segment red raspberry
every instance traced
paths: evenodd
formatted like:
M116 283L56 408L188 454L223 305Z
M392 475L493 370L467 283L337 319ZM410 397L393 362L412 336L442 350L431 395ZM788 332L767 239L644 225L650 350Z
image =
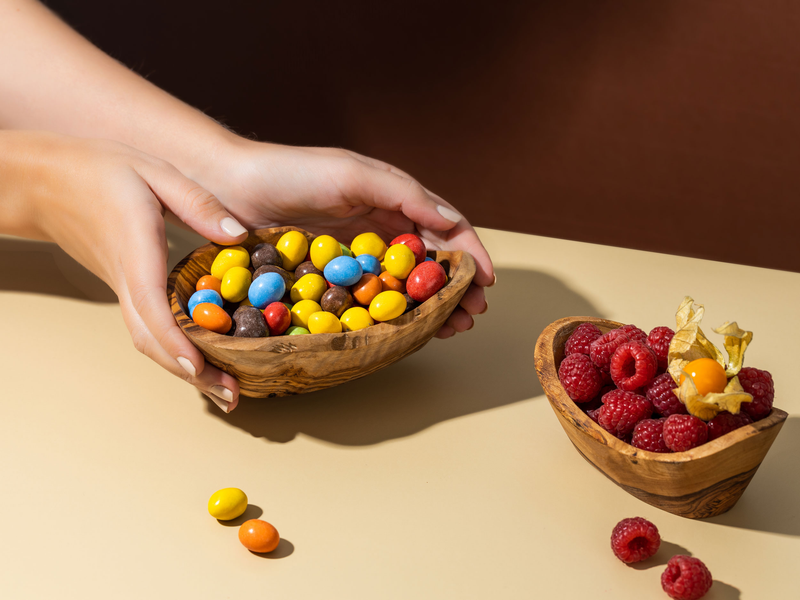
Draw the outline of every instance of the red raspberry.
M683 555L675 555L668 561L667 566L661 577L662 588L673 600L697 600L706 594L712 586L713 581L712 576L707 567L699 559Z
M598 419L598 414L600 410L601 409L594 409L592 410L588 410L586 413L594 422L599 424Z
M633 340L637 340L645 343L647 338L647 334L642 330L634 325L630 324L621 326L619 329L624 332Z
M632 432L637 422L650 417L652 413L652 404L645 398L632 392L620 390L612 390L603 396L603 404L598 414L598 424L618 438L624 438Z
M661 541L658 530L654 524L640 517L622 519L614 528L611 535L611 547L616 557L626 563L640 562L649 558L658 551Z
M774 399L774 385L772 377L769 372L750 367L746 367L741 369L738 374L738 378L744 390L753 396L753 401L741 404L741 409L746 412L755 422L767 416L771 411Z
M630 325L626 325L616 329L612 330L598 338L590 344L589 354L597 368L608 373L610 366L611 357L618 347L627 342L634 340L646 342L646 334L634 326Z
M727 411L723 411L717 415L708 422L708 441L716 439L736 429L752 423L753 421L747 413L741 412L735 415Z
M575 353L589 355L589 347L592 342L602 336L602 333L598 327L592 323L587 322L582 324L577 327L568 339L565 346L565 355L568 356Z
M647 398L653 405L655 410L663 416L667 417L673 414L688 414L686 407L672 390L678 387L669 373L663 373L655 378L647 387L645 394Z
M663 434L663 429L666 418L658 419L646 419L638 422L634 428L631 443L634 447L652 452L665 453L671 452L664 441Z
M658 363L654 352L645 344L637 341L633 341L620 345L612 356L610 364L610 372L612 379L619 389L627 391L634 391L650 382L656 374Z
M664 440L668 448L676 452L682 452L706 443L708 436L708 428L705 422L698 418L692 415L679 415L675 414L668 417L664 424L663 431Z
M600 374L597 370L589 357L583 354L573 354L565 358L559 367L558 373L560 382L574 402L585 402L593 399L601 389L602 383Z
M674 335L674 331L668 327L663 326L654 328L647 337L647 344L654 352L658 360L659 373L666 371L668 364L668 352L670 343Z

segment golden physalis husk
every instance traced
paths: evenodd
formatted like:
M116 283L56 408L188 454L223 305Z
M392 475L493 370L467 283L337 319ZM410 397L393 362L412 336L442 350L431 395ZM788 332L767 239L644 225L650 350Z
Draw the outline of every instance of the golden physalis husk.
M690 414L707 421L723 410L738 415L742 402L752 401L752 396L744 391L736 375L742 368L744 353L752 338L752 332L741 330L735 322L728 322L713 331L724 336L724 345L729 359L726 363L719 349L706 338L699 326L704 314L704 306L694 304L693 298L686 296L681 304L676 314L677 329L669 348L668 359L668 371L675 382L679 384L681 374L688 363L699 358L710 358L716 361L725 369L727 377L732 377L723 391L719 393L699 394L691 378L687 375L681 385L674 391Z

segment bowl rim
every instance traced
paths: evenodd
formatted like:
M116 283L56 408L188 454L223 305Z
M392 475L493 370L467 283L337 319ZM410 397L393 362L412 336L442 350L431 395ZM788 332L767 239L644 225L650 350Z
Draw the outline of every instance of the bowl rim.
M683 463L711 456L748 438L759 434L785 421L789 414L784 411L773 407L769 415L763 419L739 428L720 437L688 451L668 453L658 453L640 449L620 440L595 423L568 395L559 382L555 360L554 346L555 338L566 328L575 328L582 323L588 322L597 325L601 330L621 327L623 323L590 316L573 316L556 320L544 329L537 340L535 355L536 370L543 389L552 407L568 420L579 425L582 430L629 459L638 460L645 459L653 462L672 463Z

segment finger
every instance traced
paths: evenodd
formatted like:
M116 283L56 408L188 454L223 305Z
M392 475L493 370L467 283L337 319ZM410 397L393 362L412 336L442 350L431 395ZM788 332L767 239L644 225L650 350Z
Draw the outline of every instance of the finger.
M455 331L450 325L444 324L434 336L440 339L447 339L455 335Z
M471 283L459 304L468 314L473 315L483 314L488 307L483 287Z
M495 275L492 261L474 229L468 222L464 221L451 230L444 232L427 229L419 229L420 234L430 245L431 249L450 250L461 250L470 253L476 261L476 273L472 283L482 287L494 285Z
M474 325L474 321L471 315L466 312L463 308L457 307L446 321L446 324L450 326L456 333L460 333L470 330Z

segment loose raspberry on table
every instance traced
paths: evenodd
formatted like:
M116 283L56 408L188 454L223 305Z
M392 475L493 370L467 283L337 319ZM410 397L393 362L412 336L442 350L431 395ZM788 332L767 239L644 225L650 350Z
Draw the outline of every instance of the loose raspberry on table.
M669 373L663 373L655 378L647 387L645 395L658 413L665 417L671 416L673 414L688 414L686 407L672 390L677 389L677 385L674 381Z
M631 443L634 447L652 452L665 453L673 452L666 446L663 436L663 429L666 418L660 418L658 419L646 419L638 422L634 428Z
M612 356L609 369L612 379L619 389L627 391L634 391L650 382L656 374L658 363L654 352L644 343L637 341L630 341L619 346Z
M601 389L602 381L600 374L588 356L583 354L572 354L564 359L559 367L558 373L560 382L572 400L576 402L585 402L593 399Z
M663 590L674 600L697 600L706 594L711 587L713 582L712 575L702 561L696 558L683 555L675 555L668 561L666 570L662 573L661 582Z
M658 530L654 524L640 517L622 519L614 528L611 535L611 547L616 557L626 563L640 562L653 556L659 549L661 540Z
M651 330L647 337L647 344L654 352L658 360L659 373L666 371L668 364L668 353L670 343L675 333L670 327L661 326Z
M637 422L650 417L652 413L652 404L644 397L628 391L620 390L612 390L603 396L603 405L598 412L598 424L605 429L620 439L626 438L633 430Z
M745 392L750 393L753 397L753 401L741 404L741 410L745 411L755 422L767 416L771 411L774 399L774 385L772 377L770 373L766 371L750 367L746 367L741 369L738 374L738 378Z
M679 415L675 414L668 417L663 426L663 434L664 440L668 448L675 452L682 452L706 443L708 436L708 427L706 423L697 417L690 415Z
M589 355L589 347L592 342L602 336L602 333L598 327L592 323L586 322L578 326L573 332L568 339L565 346L565 355L568 356L572 354L582 354Z
M627 342L634 340L646 342L646 335L644 332L632 325L626 325L616 329L612 330L598 338L590 344L589 354L596 367L602 371L609 372L611 357L618 347Z
M723 411L711 419L708 423L708 441L714 440L728 433L753 422L752 418L746 412L741 412L735 415L727 411Z

